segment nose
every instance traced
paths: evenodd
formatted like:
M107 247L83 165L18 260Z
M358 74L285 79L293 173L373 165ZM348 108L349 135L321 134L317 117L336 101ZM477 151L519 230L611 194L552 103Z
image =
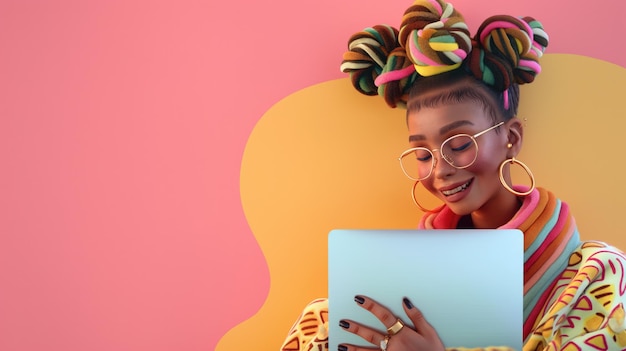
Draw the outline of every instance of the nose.
M452 162L444 155L439 151L433 157L433 173L435 177L440 178L444 178L453 174L457 169L451 165Z

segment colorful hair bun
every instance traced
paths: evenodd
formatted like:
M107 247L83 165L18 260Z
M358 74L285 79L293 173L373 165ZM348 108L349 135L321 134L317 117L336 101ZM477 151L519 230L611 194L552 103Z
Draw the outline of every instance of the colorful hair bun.
M406 51L408 56L414 64L416 71L422 76L431 76L459 68L472 48L469 31L462 15L456 11L452 5L441 0L418 0L405 11L399 33L399 42Z
M366 29L351 36L348 43L348 51L344 53L342 63L340 67L341 71L345 73L349 73L354 87L360 92L366 95L376 95L378 90L374 81L382 71L387 62L387 58L391 52L397 47L397 29L386 25L378 25Z
M406 58L406 53L399 45L397 39L398 29L385 25L378 25L366 29L351 36L348 45L349 50L343 54L343 61L340 68L342 72L349 73L354 87L360 92L366 95L382 95L390 107L405 106L408 95L408 89L414 80L415 71L412 67L411 61Z
M548 38L540 23L529 17L523 18L517 18L510 16L503 15L491 17L484 21L478 30L474 40L475 49L467 62L467 66L474 76L499 91L504 91L513 83L522 84L532 82L541 69L538 60L547 46Z

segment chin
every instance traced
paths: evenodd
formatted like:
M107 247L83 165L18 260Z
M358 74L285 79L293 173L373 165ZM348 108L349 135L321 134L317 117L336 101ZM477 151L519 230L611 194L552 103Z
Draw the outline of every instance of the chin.
M467 206L464 206L460 204L456 203L446 203L446 204L450 210L454 213L459 216L465 216L470 214L476 210L475 208Z

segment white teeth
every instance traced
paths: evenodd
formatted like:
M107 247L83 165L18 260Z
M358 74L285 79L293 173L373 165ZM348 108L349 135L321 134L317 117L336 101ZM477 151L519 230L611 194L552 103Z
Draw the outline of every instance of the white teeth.
M468 182L464 184L453 189L449 190L442 191L443 194L447 196L449 196L459 192L466 189L469 186L470 182Z

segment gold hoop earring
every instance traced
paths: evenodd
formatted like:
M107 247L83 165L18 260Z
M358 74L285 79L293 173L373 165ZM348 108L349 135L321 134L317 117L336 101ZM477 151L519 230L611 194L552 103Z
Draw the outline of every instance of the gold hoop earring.
M527 165L513 157L512 158L504 160L501 164L499 168L499 177L502 184L508 191L518 196L526 196L533 192L535 188L535 179L533 174ZM521 166L530 178L531 184L528 190L524 192L520 192L514 189L506 183L503 173L504 166L508 163L513 164L517 164Z
M426 212L430 212L433 210L424 208L417 200L417 198L415 194L415 191L419 182L420 181L415 181L414 186L413 184L412 189L411 196L412 194L412 199L414 203L421 211Z

